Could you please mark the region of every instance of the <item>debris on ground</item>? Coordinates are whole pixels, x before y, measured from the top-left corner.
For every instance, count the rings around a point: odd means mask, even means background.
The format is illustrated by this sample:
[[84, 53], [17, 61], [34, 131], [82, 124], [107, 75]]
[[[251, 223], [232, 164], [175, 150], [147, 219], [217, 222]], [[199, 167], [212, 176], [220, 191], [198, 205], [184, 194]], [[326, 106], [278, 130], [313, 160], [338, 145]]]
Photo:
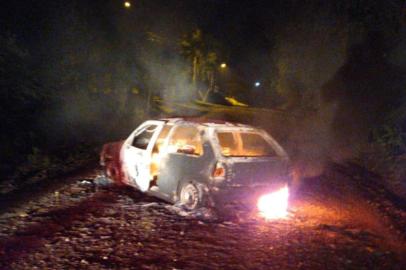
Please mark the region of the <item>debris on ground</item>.
[[[180, 206], [174, 206], [131, 189], [115, 186], [95, 172], [93, 178], [79, 177], [72, 183], [28, 202], [17, 209], [13, 209], [0, 215], [0, 269], [136, 269], [314, 269], [404, 269], [401, 245], [405, 243], [399, 238], [394, 242], [374, 226], [362, 222], [363, 217], [352, 214], [345, 206], [345, 201], [326, 200], [322, 184], [314, 182], [303, 189], [301, 195], [293, 198], [291, 211], [286, 219], [269, 221], [256, 217], [254, 213], [240, 213], [238, 209], [226, 219], [211, 209], [203, 208], [189, 213]], [[98, 185], [104, 188], [94, 188]]]

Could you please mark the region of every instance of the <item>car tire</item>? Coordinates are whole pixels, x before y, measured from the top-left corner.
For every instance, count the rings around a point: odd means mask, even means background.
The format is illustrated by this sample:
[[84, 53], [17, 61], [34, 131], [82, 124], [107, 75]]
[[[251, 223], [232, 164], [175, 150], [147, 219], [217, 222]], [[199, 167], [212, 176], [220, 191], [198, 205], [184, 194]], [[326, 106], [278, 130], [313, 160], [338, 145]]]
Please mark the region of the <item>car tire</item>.
[[179, 190], [178, 195], [178, 204], [190, 211], [194, 210], [202, 206], [203, 202], [203, 193], [201, 189], [196, 185], [193, 183], [187, 182], [189, 183], [184, 183]]

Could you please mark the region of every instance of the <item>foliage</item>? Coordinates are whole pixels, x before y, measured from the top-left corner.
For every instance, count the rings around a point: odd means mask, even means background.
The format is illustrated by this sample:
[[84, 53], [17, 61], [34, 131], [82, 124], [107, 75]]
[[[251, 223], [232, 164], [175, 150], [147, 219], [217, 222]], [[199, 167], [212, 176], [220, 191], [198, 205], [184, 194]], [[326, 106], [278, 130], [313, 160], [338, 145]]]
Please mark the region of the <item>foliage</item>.
[[182, 40], [180, 41], [181, 53], [184, 57], [188, 59], [191, 65], [191, 80], [195, 87], [199, 85], [207, 85], [207, 91], [203, 97], [204, 101], [207, 97], [207, 94], [214, 89], [215, 79], [215, 72], [218, 65], [218, 61], [219, 47], [217, 42], [213, 40], [210, 36], [204, 35], [200, 29], [197, 29], [183, 36]]
[[[78, 6], [78, 1], [67, 2], [58, 0], [46, 5], [33, 4], [33, 15], [26, 24], [33, 24], [33, 29], [38, 27], [41, 36], [36, 36], [37, 32], [30, 33], [31, 43], [21, 31], [16, 31], [16, 35], [4, 33], [0, 34], [0, 118], [2, 129], [0, 147], [2, 167], [13, 168], [26, 161], [34, 167], [48, 162], [47, 158], [43, 159], [43, 153], [57, 154], [58, 149], [66, 146], [73, 147], [87, 142], [96, 143], [117, 138], [140, 120], [139, 115], [135, 115], [134, 107], [141, 107], [146, 95], [144, 87], [137, 81], [142, 75], [137, 61], [128, 55], [134, 55], [135, 48], [127, 49], [124, 38], [113, 39], [105, 33], [109, 31], [100, 19], [85, 13], [90, 11], [85, 9], [86, 4]], [[32, 19], [41, 14], [41, 20]], [[134, 93], [133, 88], [139, 89]]]
[[31, 145], [39, 141], [40, 138], [36, 124], [41, 113], [41, 106], [45, 106], [45, 100], [48, 96], [49, 92], [41, 86], [37, 77], [31, 67], [31, 59], [29, 54], [16, 44], [16, 40], [13, 36], [1, 35], [0, 40], [0, 120], [2, 124], [1, 143], [2, 161], [22, 154], [31, 150]]
[[406, 149], [406, 133], [396, 126], [384, 125], [379, 127], [372, 130], [372, 140], [379, 145], [386, 151], [388, 156], [393, 155], [397, 153], [405, 153]]
[[32, 149], [32, 153], [29, 154], [27, 158], [27, 160], [32, 168], [37, 168], [41, 169], [43, 168], [47, 168], [51, 163], [50, 157], [45, 154], [41, 153], [40, 149], [39, 149], [35, 147]]

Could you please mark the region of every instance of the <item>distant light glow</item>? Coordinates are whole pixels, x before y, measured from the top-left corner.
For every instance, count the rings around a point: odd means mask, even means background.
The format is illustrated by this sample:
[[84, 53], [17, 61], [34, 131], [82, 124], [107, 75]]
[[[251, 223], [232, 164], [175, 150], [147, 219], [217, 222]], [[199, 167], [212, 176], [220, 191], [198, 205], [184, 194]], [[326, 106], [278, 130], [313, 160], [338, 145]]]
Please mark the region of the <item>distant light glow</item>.
[[223, 69], [225, 69], [227, 66], [227, 64], [225, 63], [221, 63], [220, 67]]
[[285, 218], [287, 215], [288, 204], [288, 200], [289, 194], [287, 185], [285, 187], [275, 192], [261, 196], [258, 201], [257, 206], [260, 213], [265, 219], [276, 219]]
[[254, 85], [256, 86], [254, 87], [258, 87], [262, 84], [258, 81], [257, 82], [256, 81]]
[[124, 7], [129, 8], [131, 7], [131, 2], [127, 1], [124, 2]]

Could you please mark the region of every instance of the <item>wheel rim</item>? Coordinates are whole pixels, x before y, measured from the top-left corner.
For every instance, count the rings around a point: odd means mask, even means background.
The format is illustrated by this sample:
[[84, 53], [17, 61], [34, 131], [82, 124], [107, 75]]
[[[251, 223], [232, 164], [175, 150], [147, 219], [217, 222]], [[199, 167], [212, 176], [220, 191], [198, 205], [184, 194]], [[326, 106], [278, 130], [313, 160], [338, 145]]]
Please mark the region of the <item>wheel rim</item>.
[[199, 200], [199, 196], [197, 188], [192, 184], [188, 184], [182, 188], [180, 199], [182, 205], [184, 205], [187, 209], [191, 210], [195, 209], [198, 204]]

